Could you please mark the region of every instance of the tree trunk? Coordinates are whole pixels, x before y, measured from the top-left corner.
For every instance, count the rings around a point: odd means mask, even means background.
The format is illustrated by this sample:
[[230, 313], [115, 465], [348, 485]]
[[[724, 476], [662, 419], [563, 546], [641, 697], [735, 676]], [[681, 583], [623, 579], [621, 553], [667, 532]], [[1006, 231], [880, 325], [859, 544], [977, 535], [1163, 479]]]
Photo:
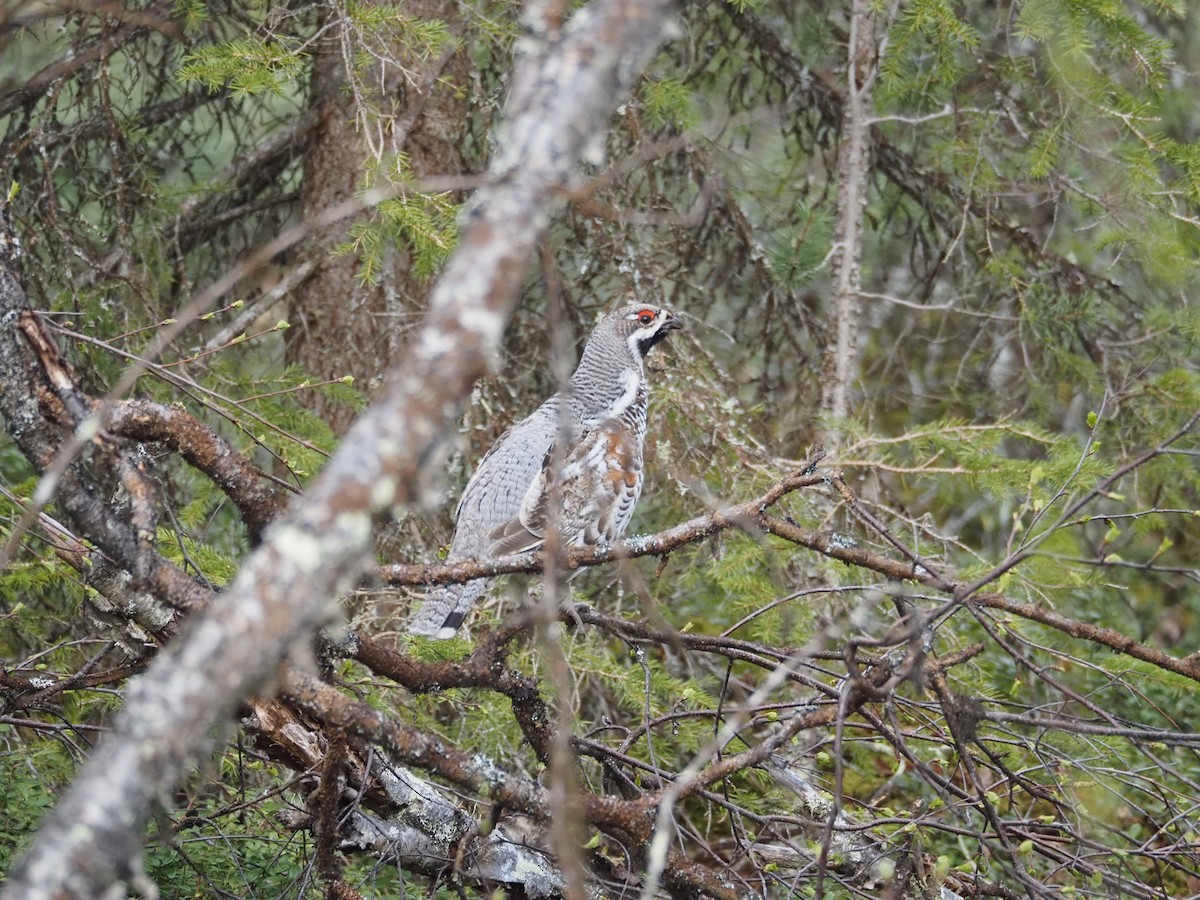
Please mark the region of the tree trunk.
[[870, 121], [872, 90], [877, 68], [875, 41], [875, 15], [868, 0], [854, 0], [851, 13], [845, 102], [843, 107], [837, 171], [838, 195], [833, 249], [833, 334], [823, 360], [822, 411], [834, 421], [823, 436], [827, 446], [837, 448], [839, 429], [836, 422], [850, 415], [852, 389], [858, 377], [862, 236], [870, 169]]
[[[329, 35], [314, 59], [312, 92], [319, 116], [304, 162], [300, 209], [306, 220], [349, 199], [361, 189], [366, 166], [380, 158], [404, 152], [416, 178], [462, 174], [464, 164], [461, 149], [468, 116], [466, 100], [441, 79], [460, 85], [467, 83], [464, 53], [456, 50], [436, 58], [416, 59], [397, 46], [387, 48], [389, 60], [375, 63], [370, 85], [347, 69], [350, 26], [336, 7], [329, 12]], [[380, 375], [395, 363], [407, 331], [414, 327], [426, 306], [431, 282], [413, 273], [408, 248], [397, 245], [377, 283], [363, 283], [356, 253], [335, 254], [335, 249], [349, 239], [347, 223], [340, 222], [315, 234], [301, 252], [318, 263], [315, 272], [294, 291], [286, 349], [287, 362], [297, 364], [320, 381], [352, 376], [356, 387], [373, 396]], [[354, 420], [353, 410], [316, 391], [310, 393], [312, 409], [341, 436]], [[455, 30], [459, 9], [453, 0], [409, 0], [404, 13], [424, 20], [440, 19]]]

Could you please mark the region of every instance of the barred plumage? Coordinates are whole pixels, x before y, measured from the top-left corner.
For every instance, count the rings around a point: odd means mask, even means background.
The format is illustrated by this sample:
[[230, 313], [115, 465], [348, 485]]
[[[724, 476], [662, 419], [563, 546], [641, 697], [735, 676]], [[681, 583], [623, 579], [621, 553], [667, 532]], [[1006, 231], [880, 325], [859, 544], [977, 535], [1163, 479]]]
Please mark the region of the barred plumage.
[[[681, 324], [677, 316], [659, 307], [629, 306], [604, 318], [590, 336], [580, 361], [565, 390], [545, 401], [536, 411], [507, 431], [485, 456], [463, 492], [448, 560], [496, 556], [539, 548], [551, 523], [556, 523], [564, 546], [590, 546], [618, 541], [627, 527], [642, 487], [642, 462], [649, 389], [642, 362], [647, 352]], [[412, 633], [451, 638], [491, 579], [431, 589], [409, 628]], [[551, 516], [550, 501], [557, 497], [557, 507]]]

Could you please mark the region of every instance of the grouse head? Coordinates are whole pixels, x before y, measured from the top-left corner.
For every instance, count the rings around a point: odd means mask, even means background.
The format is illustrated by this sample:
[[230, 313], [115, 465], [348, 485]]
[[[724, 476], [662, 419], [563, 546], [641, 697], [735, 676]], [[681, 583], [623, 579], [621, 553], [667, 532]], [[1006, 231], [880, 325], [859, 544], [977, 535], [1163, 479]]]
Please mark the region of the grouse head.
[[[666, 309], [644, 305], [628, 306], [609, 315], [600, 321], [585, 346], [581, 360], [571, 379], [570, 391], [581, 403], [594, 405], [603, 411], [614, 398], [626, 397], [640, 383], [644, 384], [643, 359], [649, 351], [672, 331], [681, 327], [680, 318]], [[580, 421], [588, 419], [595, 411], [589, 405]]]
[[678, 316], [665, 309], [642, 305], [625, 307], [609, 317], [617, 333], [626, 343], [635, 358], [644, 358], [652, 348], [666, 338], [669, 333], [682, 327], [682, 322]]

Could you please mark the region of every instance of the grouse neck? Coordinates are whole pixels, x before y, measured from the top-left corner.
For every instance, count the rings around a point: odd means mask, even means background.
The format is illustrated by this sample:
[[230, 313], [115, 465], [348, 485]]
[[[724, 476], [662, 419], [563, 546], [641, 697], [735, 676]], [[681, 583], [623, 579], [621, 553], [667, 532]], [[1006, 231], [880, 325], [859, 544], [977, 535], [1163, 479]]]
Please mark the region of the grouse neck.
[[644, 408], [648, 401], [648, 385], [640, 369], [629, 366], [612, 376], [602, 379], [572, 379], [565, 393], [565, 398], [575, 428], [588, 430], [607, 420], [627, 418], [639, 406]]
[[646, 404], [648, 391], [646, 382], [640, 371], [629, 368], [623, 372], [623, 384], [621, 392], [607, 412], [604, 418], [617, 419], [624, 418], [638, 407], [644, 408]]
[[608, 330], [596, 332], [585, 346], [572, 380], [581, 379], [589, 380], [619, 377], [623, 370], [631, 366], [641, 370], [643, 362], [641, 354], [634, 352], [625, 340]]

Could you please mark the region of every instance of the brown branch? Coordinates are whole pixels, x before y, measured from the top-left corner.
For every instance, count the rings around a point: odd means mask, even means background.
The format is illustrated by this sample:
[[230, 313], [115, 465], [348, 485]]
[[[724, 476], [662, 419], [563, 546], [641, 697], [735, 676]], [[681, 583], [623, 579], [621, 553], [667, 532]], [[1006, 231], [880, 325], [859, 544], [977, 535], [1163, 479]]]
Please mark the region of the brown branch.
[[[825, 484], [831, 475], [813, 471], [825, 453], [817, 449], [799, 470], [783, 479], [759, 497], [728, 508], [697, 517], [653, 535], [626, 539], [607, 549], [582, 548], [570, 550], [555, 565], [566, 571], [619, 560], [648, 556], [666, 557], [673, 551], [733, 527], [741, 528], [753, 534], [760, 534], [770, 531], [766, 524], [776, 521], [765, 516], [765, 511], [788, 494], [805, 487]], [[473, 559], [441, 564], [397, 564], [383, 567], [380, 571], [381, 578], [390, 585], [428, 585], [456, 583], [511, 573], [541, 573], [545, 563], [544, 553], [539, 552], [494, 559]]]
[[348, 748], [345, 735], [336, 729], [326, 733], [327, 738], [317, 786], [308, 797], [309, 807], [314, 810], [313, 833], [316, 843], [316, 867], [318, 876], [329, 885], [338, 880], [341, 874], [336, 852], [339, 841], [338, 815], [345, 783], [344, 766]]
[[[511, 775], [481, 755], [454, 749], [418, 730], [396, 722], [365, 703], [349, 700], [340, 691], [290, 666], [284, 666], [280, 678], [281, 697], [328, 727], [384, 747], [396, 762], [421, 768], [488, 799], [503, 808], [520, 811], [544, 821], [551, 818], [553, 804], [550, 792], [533, 781]], [[587, 822], [619, 838], [644, 843], [651, 831], [656, 794], [629, 801], [582, 792], [581, 800]], [[734, 900], [739, 896], [715, 873], [677, 853], [671, 853], [669, 885], [692, 892], [690, 896], [706, 896]]]
[[58, 735], [76, 733], [103, 732], [103, 727], [96, 725], [71, 722], [53, 723], [30, 719], [0, 715], [0, 724], [4, 725], [30, 729], [32, 731]]
[[116, 435], [138, 441], [162, 443], [176, 452], [189, 464], [207, 476], [229, 497], [240, 513], [252, 544], [258, 543], [265, 528], [279, 515], [286, 503], [286, 499], [267, 482], [265, 476], [250, 459], [208, 426], [180, 407], [163, 405], [143, 400], [128, 400], [112, 405], [106, 424], [107, 430]]
[[[131, 507], [142, 497], [137, 519], [145, 529], [151, 519], [145, 504], [149, 489], [134, 460], [118, 458], [126, 451], [103, 434], [81, 428], [91, 414], [92, 404], [76, 386], [75, 378], [40, 316], [32, 311], [8, 261], [0, 260], [0, 309], [0, 383], [0, 415], [20, 451], [44, 475], [34, 502], [28, 504], [0, 554], [0, 567], [12, 557], [22, 536], [36, 519], [39, 507], [53, 495], [70, 527], [99, 546], [109, 558], [133, 574], [136, 585], [154, 593], [179, 609], [195, 608], [206, 604], [210, 592], [150, 549], [146, 534], [140, 534], [133, 518], [110, 501], [120, 482], [134, 490]], [[84, 459], [69, 451], [71, 447], [86, 451]]]
[[407, 725], [403, 725], [366, 703], [352, 700], [332, 686], [289, 665], [285, 665], [280, 669], [279, 681], [280, 697], [293, 706], [327, 727], [383, 747], [396, 762], [421, 768], [506, 807], [544, 818], [550, 810], [549, 792], [535, 782], [506, 772], [499, 766], [479, 754], [460, 750]]
[[997, 593], [986, 593], [977, 595], [967, 600], [967, 604], [999, 610], [1040, 623], [1075, 638], [1092, 642], [1196, 681], [1200, 681], [1200, 658], [1193, 656], [1181, 659], [1142, 643], [1116, 630], [1070, 618], [1036, 604], [1016, 601]]
[[514, 621], [487, 632], [472, 653], [464, 659], [421, 663], [378, 641], [360, 635], [352, 640], [352, 656], [377, 674], [389, 678], [413, 693], [426, 693], [456, 688], [485, 688], [498, 692], [510, 700], [515, 718], [538, 758], [544, 764], [548, 763], [553, 742], [553, 713], [539, 693], [537, 680], [506, 665], [507, 652], [513, 638], [529, 633], [526, 617], [519, 617]]
[[59, 675], [44, 672], [26, 673], [20, 669], [9, 669], [0, 662], [0, 688], [17, 692], [17, 696], [10, 697], [4, 706], [9, 709], [27, 708], [45, 703], [57, 695], [74, 690], [82, 690], [117, 683], [143, 671], [146, 665], [144, 660], [137, 661], [98, 673]]
[[923, 582], [933, 576], [918, 572], [912, 563], [898, 560], [880, 553], [860, 547], [843, 537], [825, 532], [819, 532], [804, 528], [790, 521], [770, 516], [763, 516], [762, 523], [764, 531], [795, 544], [815, 551], [832, 559], [871, 570], [897, 581], [911, 580]]

